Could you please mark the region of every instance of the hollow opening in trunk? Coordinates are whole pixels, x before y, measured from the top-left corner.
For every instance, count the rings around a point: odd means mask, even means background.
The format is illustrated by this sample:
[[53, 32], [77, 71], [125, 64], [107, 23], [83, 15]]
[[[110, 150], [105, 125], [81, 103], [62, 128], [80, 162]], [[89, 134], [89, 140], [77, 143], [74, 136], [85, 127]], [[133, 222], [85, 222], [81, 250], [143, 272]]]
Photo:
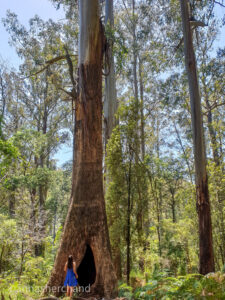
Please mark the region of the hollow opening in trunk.
[[79, 285], [85, 287], [89, 285], [90, 283], [90, 287], [95, 281], [96, 277], [96, 271], [93, 253], [90, 246], [87, 243], [86, 247], [86, 251], [84, 256], [77, 270], [78, 276], [78, 281]]

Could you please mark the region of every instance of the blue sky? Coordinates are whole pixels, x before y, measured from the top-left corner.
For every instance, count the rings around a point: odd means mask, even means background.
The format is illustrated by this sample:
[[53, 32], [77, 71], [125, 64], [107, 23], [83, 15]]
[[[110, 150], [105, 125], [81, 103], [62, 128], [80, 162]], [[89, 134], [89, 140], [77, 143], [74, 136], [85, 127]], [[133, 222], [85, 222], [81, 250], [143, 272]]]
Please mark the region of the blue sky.
[[[52, 3], [48, 0], [0, 0], [0, 20], [6, 16], [6, 12], [8, 9], [17, 14], [20, 22], [24, 25], [28, 25], [29, 19], [33, 17], [35, 14], [39, 15], [42, 19], [47, 20], [51, 18], [54, 20], [59, 20], [65, 17], [64, 11], [62, 9], [56, 10]], [[8, 62], [10, 66], [18, 67], [20, 61], [17, 56], [15, 50], [9, 46], [8, 42], [9, 38], [9, 34], [6, 31], [1, 21], [0, 24], [0, 34], [1, 38], [0, 53], [0, 57]]]
[[[223, 28], [220, 28], [220, 34], [216, 42], [215, 41], [214, 47], [225, 47], [225, 34], [224, 25]], [[215, 15], [219, 18], [223, 18], [225, 14], [225, 8], [222, 7], [218, 5], [216, 5], [215, 8]]]

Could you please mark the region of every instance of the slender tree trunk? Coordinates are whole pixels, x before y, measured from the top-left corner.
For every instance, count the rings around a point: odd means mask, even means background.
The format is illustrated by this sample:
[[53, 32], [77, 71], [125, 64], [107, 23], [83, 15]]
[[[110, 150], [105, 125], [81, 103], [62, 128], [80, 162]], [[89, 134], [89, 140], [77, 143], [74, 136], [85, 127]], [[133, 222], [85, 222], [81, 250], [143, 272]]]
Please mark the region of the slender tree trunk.
[[118, 280], [121, 280], [122, 278], [122, 268], [121, 251], [120, 249], [121, 243], [120, 235], [118, 235], [118, 239], [115, 242], [115, 246], [113, 250], [112, 248], [112, 251], [114, 255], [113, 262], [116, 274]]
[[[156, 202], [157, 221], [157, 227], [158, 241], [158, 245], [159, 255], [161, 258], [162, 254], [162, 247], [161, 243], [162, 229], [161, 225], [162, 215], [162, 193], [161, 188], [162, 190], [161, 184], [156, 177], [155, 182], [155, 190], [156, 198], [155, 196]], [[160, 132], [159, 123], [159, 119], [157, 115], [156, 126], [156, 139], [157, 137], [156, 144], [156, 151], [157, 157], [159, 160], [160, 156], [160, 145], [159, 136]], [[157, 177], [160, 178], [160, 169], [158, 164], [157, 171]]]
[[[133, 62], [133, 87], [134, 91], [135, 111], [134, 110], [136, 124], [135, 135], [135, 146], [134, 144], [135, 150], [134, 149], [135, 154], [135, 164], [138, 169], [139, 163], [140, 143], [139, 120], [139, 101], [138, 78], [138, 51], [137, 47], [136, 26], [135, 15], [136, 5], [136, 1], [132, 0], [132, 40]], [[137, 176], [137, 183], [136, 183], [138, 195], [137, 204], [137, 213], [136, 217], [137, 227], [137, 231], [140, 243], [143, 238], [143, 196], [140, 190], [141, 188], [141, 183], [140, 176]], [[140, 261], [140, 265], [142, 265], [142, 261]]]
[[44, 255], [45, 245], [44, 241], [45, 233], [46, 220], [45, 211], [45, 206], [44, 208], [45, 202], [44, 186], [39, 186], [39, 211], [38, 220], [38, 224], [36, 224], [38, 227], [38, 241], [35, 245], [35, 256], [42, 256]]
[[9, 199], [9, 214], [11, 218], [14, 218], [15, 216], [15, 201], [16, 203], [15, 191], [12, 191], [12, 192]]
[[172, 200], [171, 204], [172, 214], [173, 223], [176, 223], [176, 218], [175, 203], [175, 197], [174, 192], [171, 188], [171, 194]]
[[30, 234], [32, 238], [35, 237], [36, 233], [36, 211], [35, 202], [36, 194], [36, 190], [34, 187], [30, 192], [30, 217], [29, 228]]
[[126, 256], [127, 254], [127, 258], [126, 265], [127, 263], [126, 270], [126, 277], [127, 283], [129, 286], [130, 280], [130, 243], [131, 245], [130, 236], [131, 226], [130, 222], [131, 216], [131, 170], [132, 158], [130, 157], [128, 173], [127, 178], [127, 188], [128, 192], [127, 205], [127, 222], [126, 226], [127, 228], [126, 237], [127, 247], [127, 251]]
[[133, 40], [132, 44], [133, 42], [132, 48], [133, 46], [133, 79], [134, 89], [135, 107], [136, 118], [138, 121], [139, 106], [138, 91], [138, 87], [137, 68], [137, 47], [136, 30], [135, 13], [136, 5], [136, 1], [134, 0], [132, 0], [132, 24], [133, 34], [132, 38]]
[[3, 258], [3, 254], [5, 249], [5, 245], [2, 245], [2, 247], [0, 257], [0, 275], [2, 273], [3, 269], [3, 262], [2, 264]]
[[184, 245], [186, 253], [186, 257], [187, 271], [189, 273], [191, 273], [191, 269], [192, 269], [190, 256], [189, 249], [188, 238], [186, 241], [185, 239], [185, 243]]
[[188, 3], [187, 0], [180, 0], [182, 19], [184, 38], [184, 47], [186, 67], [188, 76], [191, 110], [194, 149], [196, 181], [197, 201], [197, 209], [199, 221], [199, 245], [200, 251], [199, 255], [200, 259], [200, 266], [199, 270], [201, 274], [206, 274], [215, 270], [214, 261], [213, 247], [210, 202], [208, 188], [208, 184], [206, 166], [206, 159], [203, 127], [202, 120], [201, 103], [198, 82], [195, 55], [193, 46], [192, 35], [189, 19]]
[[160, 258], [162, 256], [161, 241], [161, 221], [160, 214], [159, 203], [159, 199], [157, 195], [156, 198], [156, 202], [157, 218], [157, 224], [156, 228], [157, 227], [158, 243], [158, 248]]
[[[105, 148], [107, 143], [107, 142], [111, 135], [113, 129], [117, 122], [115, 115], [118, 107], [116, 91], [115, 69], [114, 64], [114, 59], [112, 49], [113, 51], [113, 45], [110, 39], [107, 43], [107, 51], [105, 61], [106, 66], [105, 67], [105, 99], [103, 108], [104, 114], [104, 136]], [[110, 29], [114, 27], [113, 4], [113, 0], [105, 0], [105, 26], [110, 26]]]
[[206, 84], [204, 79], [202, 79], [204, 93], [205, 97], [205, 101], [207, 109], [207, 124], [212, 147], [213, 157], [216, 166], [219, 166], [220, 164], [219, 158], [217, 141], [216, 134], [215, 130], [214, 130], [212, 122], [213, 122], [212, 111], [210, 106], [208, 94]]
[[[103, 107], [104, 115], [104, 140], [105, 158], [107, 154], [106, 148], [108, 140], [110, 137], [113, 129], [118, 123], [118, 119], [116, 119], [115, 114], [117, 112], [118, 106], [116, 88], [115, 68], [114, 63], [113, 49], [113, 45], [112, 40], [108, 40], [107, 43], [105, 58], [105, 99]], [[112, 253], [113, 261], [116, 273], [118, 279], [122, 279], [121, 265], [121, 261], [120, 240], [120, 236], [118, 235], [116, 243], [116, 247], [112, 247]], [[112, 30], [114, 26], [114, 13], [113, 15], [114, 7], [113, 9], [114, 4], [114, 0], [105, 0], [105, 23], [106, 31], [110, 27]], [[105, 168], [104, 173], [105, 173], [104, 178], [104, 193], [106, 193], [109, 179], [106, 167], [104, 163]]]
[[0, 76], [0, 81], [1, 97], [2, 106], [1, 104], [2, 109], [1, 107], [0, 123], [0, 137], [2, 133], [2, 122], [4, 118], [6, 105], [6, 98], [5, 89], [5, 85], [3, 81], [3, 72]]
[[157, 223], [157, 227], [156, 225], [157, 230], [158, 240], [158, 246], [159, 254], [160, 258], [162, 254], [161, 251], [161, 234], [160, 225], [161, 221], [159, 209], [159, 200], [157, 194], [157, 190], [156, 183], [155, 179], [154, 182], [152, 176], [148, 171], [149, 182], [150, 181], [152, 195], [156, 205]]
[[[38, 241], [35, 246], [35, 256], [44, 256], [45, 246], [44, 237], [45, 239], [46, 233], [46, 220], [45, 203], [47, 196], [47, 188], [45, 182], [41, 182], [38, 189], [39, 193], [39, 205], [38, 224], [37, 222], [38, 228]], [[49, 87], [48, 80], [49, 73], [48, 68], [45, 73], [45, 79], [44, 100], [44, 111], [42, 121], [42, 134], [46, 136], [48, 125], [48, 91]], [[43, 169], [46, 162], [46, 157], [45, 159], [44, 152], [46, 151], [46, 147], [44, 146], [41, 151], [39, 167]]]
[[56, 232], [56, 228], [57, 214], [57, 206], [54, 213], [53, 224], [53, 230], [52, 234], [53, 240], [53, 244], [55, 242]]
[[21, 249], [21, 255], [20, 266], [19, 277], [22, 275], [23, 271], [24, 259], [26, 252], [24, 249], [24, 243], [22, 240]]
[[187, 158], [187, 154], [182, 142], [182, 140], [179, 133], [178, 129], [177, 129], [175, 121], [173, 122], [174, 124], [175, 131], [177, 135], [177, 139], [179, 143], [183, 153], [186, 164], [187, 164], [189, 176], [190, 176], [191, 183], [193, 184], [193, 182], [191, 168], [188, 157]]
[[117, 294], [116, 290], [117, 280], [112, 261], [107, 223], [103, 189], [102, 162], [102, 68], [104, 41], [104, 33], [99, 17], [99, 4], [98, 0], [79, 0], [80, 25], [79, 42], [79, 97], [76, 101], [75, 118], [75, 153], [73, 169], [73, 179], [72, 198], [65, 222], [61, 241], [51, 276], [44, 290], [44, 294], [51, 290], [53, 286], [59, 287], [59, 291], [53, 293], [59, 295], [65, 276], [63, 268], [69, 254], [72, 254], [77, 264], [78, 281], [80, 286], [90, 289], [86, 294], [101, 297], [111, 298]]
[[144, 113], [144, 89], [143, 82], [142, 65], [142, 61], [140, 57], [139, 59], [139, 73], [140, 91], [140, 106], [141, 124], [141, 151], [142, 161], [144, 161], [145, 153], [145, 136], [144, 132], [145, 128]]

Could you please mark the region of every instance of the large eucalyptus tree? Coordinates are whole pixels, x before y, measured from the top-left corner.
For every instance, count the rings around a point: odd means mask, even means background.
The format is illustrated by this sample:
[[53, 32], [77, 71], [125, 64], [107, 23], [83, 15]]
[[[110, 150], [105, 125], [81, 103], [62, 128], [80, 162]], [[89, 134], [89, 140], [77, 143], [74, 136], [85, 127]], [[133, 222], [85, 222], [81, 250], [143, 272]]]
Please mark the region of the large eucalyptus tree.
[[[87, 287], [90, 285], [90, 294], [98, 295], [101, 297], [111, 298], [116, 292], [116, 276], [112, 262], [106, 215], [103, 190], [102, 171], [102, 155], [103, 151], [102, 142], [102, 69], [105, 39], [103, 26], [100, 20], [99, 13], [99, 4], [98, 0], [79, 0], [79, 73], [78, 96], [75, 102], [75, 135], [72, 191], [70, 204], [65, 223], [62, 237], [51, 276], [44, 290], [44, 294], [54, 287], [62, 288], [64, 279], [63, 267], [69, 254], [72, 254], [77, 263], [78, 281], [80, 286]], [[59, 295], [61, 290], [60, 288], [54, 293]]]
[[196, 203], [199, 221], [199, 252], [200, 266], [199, 270], [201, 274], [206, 274], [215, 270], [214, 261], [211, 220], [210, 201], [208, 187], [208, 179], [206, 167], [206, 158], [204, 136], [202, 116], [201, 104], [196, 63], [195, 55], [192, 38], [192, 34], [190, 22], [190, 15], [188, 7], [188, 0], [180, 0], [182, 20], [184, 37], [184, 48], [186, 68], [188, 77], [191, 111], [192, 126], [194, 150], [195, 170], [195, 174], [197, 201]]

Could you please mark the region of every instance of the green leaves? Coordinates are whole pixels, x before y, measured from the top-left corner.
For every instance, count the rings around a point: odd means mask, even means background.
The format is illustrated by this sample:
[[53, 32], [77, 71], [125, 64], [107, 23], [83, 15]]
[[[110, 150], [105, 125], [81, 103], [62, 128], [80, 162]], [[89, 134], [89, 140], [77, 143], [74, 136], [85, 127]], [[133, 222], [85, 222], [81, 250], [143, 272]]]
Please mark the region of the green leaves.
[[159, 276], [157, 280], [149, 280], [144, 286], [136, 288], [133, 294], [135, 300], [146, 299], [163, 299], [167, 300], [184, 299], [194, 299], [192, 300], [201, 299], [224, 299], [225, 283], [225, 276], [218, 272], [216, 273], [212, 273], [206, 276], [203, 276], [199, 274], [191, 274], [184, 276], [180, 276], [176, 278], [172, 277]]
[[0, 247], [0, 251], [1, 255], [0, 260], [0, 273], [5, 272], [6, 272], [15, 266], [15, 258], [12, 254], [18, 246], [19, 242], [18, 239], [19, 237], [16, 226], [16, 221], [8, 218], [4, 215], [0, 214], [0, 221], [1, 225], [0, 230], [0, 242], [1, 240]]
[[132, 298], [132, 287], [126, 284], [127, 283], [123, 283], [119, 285], [118, 288], [118, 293], [119, 291], [118, 296], [120, 297], [124, 297], [129, 300], [133, 299]]
[[20, 155], [18, 148], [14, 146], [11, 140], [6, 140], [0, 139], [0, 181], [6, 174], [10, 165], [11, 165], [17, 161], [19, 159]]
[[18, 158], [19, 154], [19, 153], [18, 149], [14, 146], [10, 140], [4, 140], [0, 139], [0, 160], [6, 159], [5, 160], [9, 161], [14, 158]]

